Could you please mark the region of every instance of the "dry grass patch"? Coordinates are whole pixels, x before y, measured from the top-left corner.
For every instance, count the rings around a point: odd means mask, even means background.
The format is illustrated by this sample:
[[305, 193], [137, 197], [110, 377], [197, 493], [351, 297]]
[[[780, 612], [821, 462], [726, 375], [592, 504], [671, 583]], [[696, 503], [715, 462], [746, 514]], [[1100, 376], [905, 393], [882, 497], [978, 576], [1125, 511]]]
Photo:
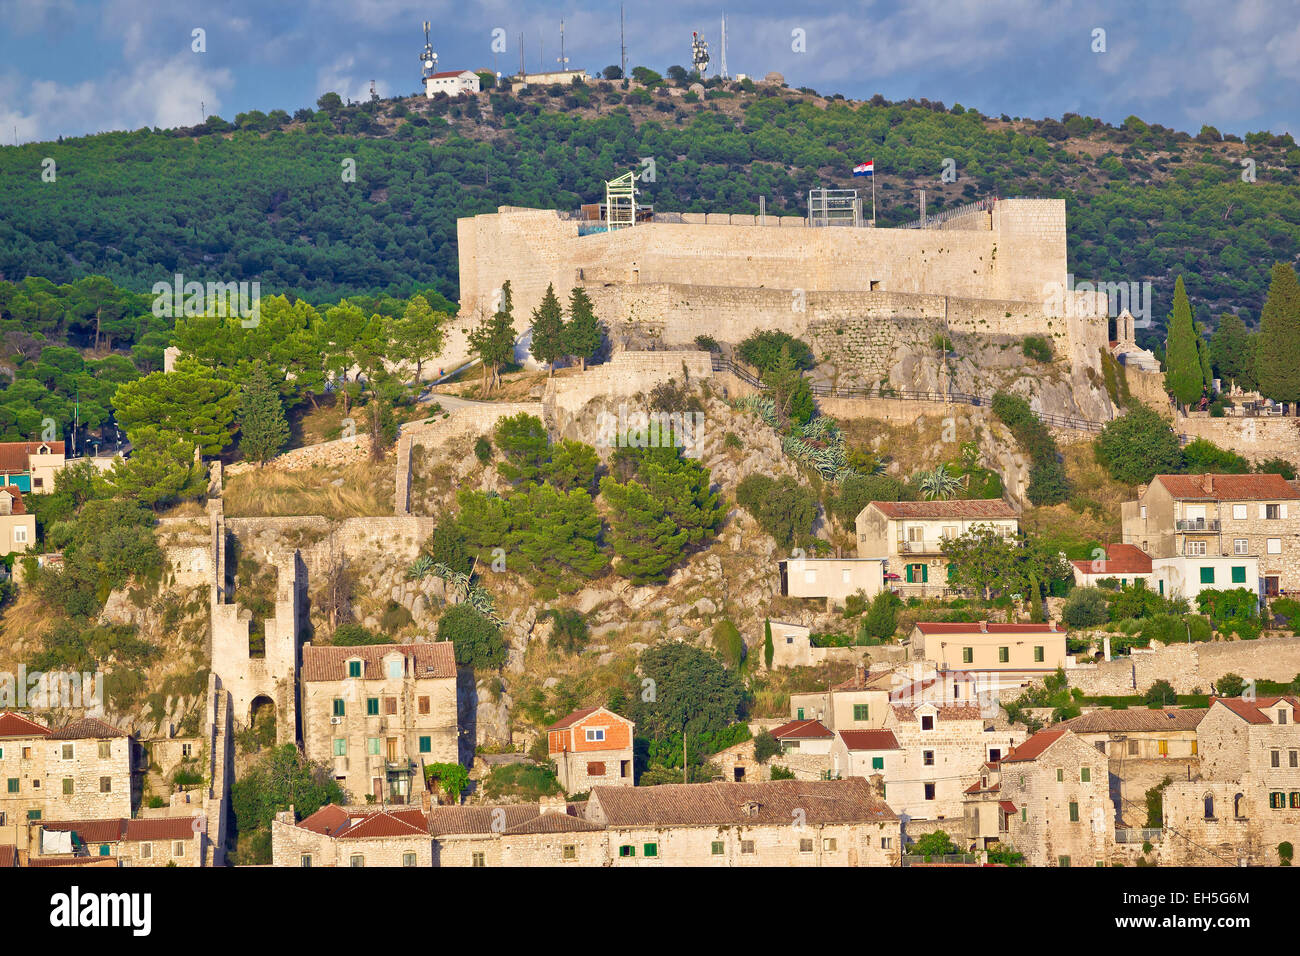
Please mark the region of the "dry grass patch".
[[320, 466], [297, 471], [253, 470], [227, 479], [223, 493], [225, 514], [231, 517], [258, 517], [316, 515], [339, 519], [352, 517], [392, 515], [394, 507], [394, 467], [391, 462], [373, 463], [367, 461], [338, 467]]

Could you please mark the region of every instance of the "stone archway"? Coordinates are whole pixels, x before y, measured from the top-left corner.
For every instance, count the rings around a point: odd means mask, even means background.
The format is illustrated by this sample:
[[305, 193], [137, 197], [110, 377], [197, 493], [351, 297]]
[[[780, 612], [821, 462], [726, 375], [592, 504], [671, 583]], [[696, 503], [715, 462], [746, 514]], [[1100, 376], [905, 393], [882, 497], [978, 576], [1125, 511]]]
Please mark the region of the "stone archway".
[[257, 695], [251, 702], [249, 709], [248, 725], [254, 733], [259, 746], [264, 747], [270, 747], [275, 745], [277, 740], [277, 716], [275, 703], [268, 695]]

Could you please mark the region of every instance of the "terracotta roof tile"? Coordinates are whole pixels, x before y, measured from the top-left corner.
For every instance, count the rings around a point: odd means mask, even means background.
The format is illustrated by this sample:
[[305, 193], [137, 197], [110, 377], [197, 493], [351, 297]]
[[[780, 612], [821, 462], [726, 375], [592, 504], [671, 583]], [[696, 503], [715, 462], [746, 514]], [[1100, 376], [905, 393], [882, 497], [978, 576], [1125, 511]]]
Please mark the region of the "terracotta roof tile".
[[802, 719], [788, 722], [776, 728], [771, 731], [772, 736], [778, 739], [826, 739], [831, 738], [835, 735], [819, 721], [815, 719]]
[[1165, 475], [1156, 475], [1151, 483], [1160, 482], [1174, 499], [1229, 501], [1277, 499], [1300, 500], [1300, 492], [1279, 474], [1259, 474]]
[[1041, 731], [1028, 738], [1002, 758], [1001, 763], [1026, 761], [1036, 759], [1058, 740], [1066, 734], [1066, 729]]
[[29, 857], [27, 867], [99, 866], [106, 867], [115, 867], [119, 865], [116, 857], [57, 855], [59, 856]]
[[343, 808], [335, 804], [328, 804], [302, 820], [297, 825], [302, 828], [321, 834], [332, 836], [348, 824], [348, 814]]
[[895, 519], [955, 518], [978, 519], [1009, 519], [1018, 517], [1017, 512], [1002, 499], [956, 499], [947, 500], [891, 502], [887, 501], [872, 501], [867, 507], [874, 506], [888, 518]]
[[30, 471], [29, 456], [39, 454], [42, 447], [47, 448], [51, 454], [60, 455], [65, 454], [65, 448], [62, 442], [45, 443], [41, 442], [0, 442], [0, 473], [11, 474], [22, 474]]
[[840, 736], [849, 751], [868, 751], [897, 750], [901, 749], [893, 732], [888, 730], [846, 730], [840, 732]]
[[195, 838], [197, 833], [195, 821], [202, 818], [195, 816], [151, 818], [129, 820], [126, 825], [125, 836], [126, 841], [146, 841], [189, 840]]
[[45, 726], [19, 714], [7, 712], [0, 714], [0, 738], [45, 737], [51, 734], [51, 729]]
[[360, 839], [389, 838], [415, 836], [428, 837], [430, 832], [422, 812], [418, 813], [419, 822], [409, 813], [401, 814], [387, 810], [378, 810], [359, 819], [355, 819], [344, 829], [336, 835], [338, 839]]
[[13, 515], [23, 515], [27, 513], [21, 490], [15, 486], [4, 486], [0, 488], [0, 493], [6, 493], [12, 500], [10, 503], [9, 513]]
[[83, 843], [111, 843], [120, 842], [124, 837], [128, 821], [124, 818], [110, 818], [112, 819], [71, 821], [45, 821], [42, 825], [45, 830], [55, 832], [74, 832]]
[[602, 711], [614, 718], [630, 725], [632, 721], [603, 707], [596, 706], [573, 711], [546, 728], [547, 731], [554, 731], [568, 728], [597, 712]]
[[[1017, 623], [975, 622], [917, 622], [914, 626], [924, 634], [988, 634], [992, 635], [1003, 634], [1033, 634], [1064, 633], [1064, 629], [1058, 629], [1053, 623]], [[986, 629], [980, 628], [983, 623]]]
[[362, 679], [383, 680], [383, 658], [396, 652], [411, 660], [413, 676], [417, 678], [456, 678], [456, 670], [453, 645], [449, 642], [431, 643], [362, 645], [354, 646], [302, 646], [302, 681], [342, 681], [348, 678], [346, 662], [350, 659], [359, 658], [363, 662]]
[[72, 721], [59, 729], [50, 734], [50, 738], [58, 740], [105, 739], [129, 737], [128, 733], [100, 719], [88, 717]]
[[507, 829], [521, 824], [538, 815], [540, 810], [536, 803], [507, 805], [497, 807], [486, 805], [464, 806], [434, 806], [429, 811], [430, 830], [433, 836], [483, 834], [502, 831], [501, 823]]
[[999, 807], [1005, 812], [1009, 814], [1014, 814], [1018, 812], [1018, 810], [1014, 802], [1007, 800], [999, 801]]
[[1061, 726], [1075, 733], [1135, 732], [1195, 730], [1208, 711], [1206, 708], [1169, 709], [1151, 709], [1139, 707], [1119, 710], [1099, 710], [1064, 722]]
[[1276, 705], [1278, 701], [1285, 700], [1291, 704], [1293, 711], [1300, 708], [1300, 699], [1290, 696], [1280, 697], [1260, 697], [1254, 701], [1250, 701], [1239, 698], [1212, 698], [1210, 702], [1211, 708], [1216, 704], [1221, 704], [1239, 717], [1252, 724], [1264, 724], [1273, 723], [1272, 718], [1263, 711]]
[[1110, 544], [1106, 550], [1106, 558], [1095, 561], [1091, 560], [1075, 560], [1070, 562], [1084, 574], [1129, 574], [1150, 573], [1152, 569], [1152, 558], [1136, 546], [1128, 544]]
[[506, 835], [581, 832], [590, 832], [601, 831], [605, 827], [581, 817], [558, 812], [546, 811], [531, 819], [508, 828], [504, 831]]
[[645, 787], [593, 787], [589, 801], [599, 805], [610, 827], [746, 825], [788, 825], [796, 810], [802, 810], [805, 822], [811, 825], [854, 822], [871, 823], [894, 821], [898, 818], [863, 777], [832, 781], [775, 781], [756, 783], [669, 784]]
[[17, 864], [17, 856], [16, 847], [12, 845], [4, 845], [0, 844], [0, 868], [14, 868]]

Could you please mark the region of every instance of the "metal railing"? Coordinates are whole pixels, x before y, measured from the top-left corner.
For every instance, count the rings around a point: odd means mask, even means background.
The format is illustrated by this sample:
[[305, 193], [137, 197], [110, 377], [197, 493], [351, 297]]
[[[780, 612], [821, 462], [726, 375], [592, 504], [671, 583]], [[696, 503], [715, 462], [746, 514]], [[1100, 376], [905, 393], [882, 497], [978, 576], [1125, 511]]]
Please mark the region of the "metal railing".
[[1219, 519], [1177, 519], [1175, 523], [1177, 532], [1220, 532], [1221, 526]]
[[913, 229], [932, 228], [950, 220], [973, 212], [990, 210], [997, 201], [996, 196], [972, 202], [934, 215], [928, 215], [895, 228]]
[[981, 860], [977, 854], [964, 853], [966, 854], [923, 855], [915, 854], [904, 854], [901, 858], [901, 866], [906, 866], [941, 863], [946, 864], [978, 864]]
[[1117, 843], [1128, 844], [1140, 844], [1148, 842], [1159, 842], [1163, 840], [1163, 828], [1115, 828], [1115, 838]]

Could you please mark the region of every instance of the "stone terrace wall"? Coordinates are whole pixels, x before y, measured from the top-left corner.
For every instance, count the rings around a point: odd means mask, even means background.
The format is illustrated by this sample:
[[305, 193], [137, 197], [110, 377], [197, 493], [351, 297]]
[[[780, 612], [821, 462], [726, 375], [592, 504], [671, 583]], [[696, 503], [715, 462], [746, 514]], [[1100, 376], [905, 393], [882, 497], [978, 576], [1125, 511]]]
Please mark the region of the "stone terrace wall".
[[1132, 650], [1129, 657], [1118, 657], [1110, 661], [1068, 669], [1066, 673], [1071, 687], [1079, 687], [1089, 695], [1127, 695], [1143, 692], [1158, 679], [1169, 681], [1177, 693], [1189, 693], [1196, 688], [1208, 693], [1214, 681], [1231, 672], [1247, 679], [1291, 681], [1300, 670], [1300, 637], [1240, 641], [1182, 644]]
[[1278, 456], [1292, 462], [1300, 462], [1300, 418], [1286, 417], [1251, 418], [1239, 417], [1210, 418], [1207, 413], [1187, 416], [1178, 416], [1173, 423], [1175, 430], [1194, 438], [1203, 438], [1223, 448], [1231, 449], [1252, 462], [1257, 462]]
[[[366, 460], [369, 454], [370, 446], [368, 435], [360, 435], [289, 450], [273, 459], [270, 465], [277, 470], [301, 470], [323, 465], [336, 467]], [[226, 476], [233, 476], [258, 469], [255, 462], [237, 462], [224, 468]]]
[[710, 353], [697, 350], [676, 351], [623, 351], [614, 354], [608, 363], [588, 368], [584, 373], [548, 379], [543, 404], [550, 416], [557, 420], [575, 414], [594, 398], [610, 399], [629, 398], [639, 393], [647, 393], [657, 385], [674, 379], [680, 383], [695, 383], [713, 376]]

